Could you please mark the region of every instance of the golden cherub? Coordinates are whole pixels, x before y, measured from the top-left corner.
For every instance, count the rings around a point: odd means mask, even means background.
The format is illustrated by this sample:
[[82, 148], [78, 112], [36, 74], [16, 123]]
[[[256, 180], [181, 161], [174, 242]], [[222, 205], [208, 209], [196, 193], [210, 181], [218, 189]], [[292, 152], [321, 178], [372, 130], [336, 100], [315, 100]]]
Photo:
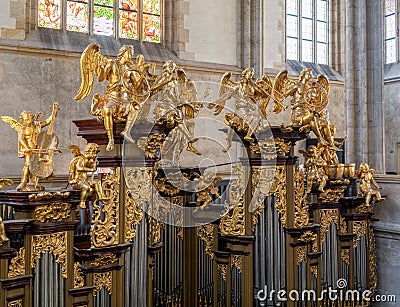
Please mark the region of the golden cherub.
[[323, 192], [328, 178], [325, 171], [326, 163], [321, 157], [319, 152], [316, 146], [312, 145], [307, 148], [307, 151], [300, 150], [299, 152], [306, 158], [304, 165], [304, 171], [306, 176], [307, 184], [307, 188], [306, 193], [308, 194], [312, 191], [313, 186], [318, 185], [318, 190]]
[[23, 111], [19, 116], [20, 121], [8, 116], [1, 116], [2, 120], [7, 123], [18, 132], [18, 154], [20, 158], [24, 158], [25, 162], [22, 173], [21, 182], [16, 189], [19, 191], [33, 191], [44, 190], [43, 186], [38, 185], [39, 177], [31, 172], [31, 163], [33, 158], [38, 155], [43, 153], [39, 152], [38, 145], [38, 137], [42, 128], [52, 124], [56, 115], [56, 110], [59, 105], [55, 103], [53, 106], [53, 113], [45, 121], [41, 121], [45, 113], [39, 112], [34, 116], [30, 111]]
[[98, 163], [97, 158], [98, 149], [98, 145], [93, 143], [88, 143], [85, 150], [82, 155], [78, 146], [74, 145], [70, 145], [69, 147], [72, 151], [74, 158], [70, 163], [69, 168], [69, 184], [71, 184], [72, 188], [76, 190], [81, 190], [80, 207], [82, 208], [86, 208], [86, 201], [87, 197], [91, 195], [95, 192], [96, 197], [99, 201], [105, 199], [102, 188], [100, 180], [88, 178], [88, 173], [92, 173], [96, 172]]
[[283, 102], [286, 97], [293, 96], [290, 103], [291, 111], [291, 125], [296, 125], [301, 126], [300, 131], [309, 132], [311, 129], [322, 145], [327, 145], [339, 151], [341, 150], [335, 146], [328, 121], [324, 116], [323, 111], [326, 107], [328, 103], [328, 96], [330, 88], [328, 79], [323, 75], [319, 75], [315, 81], [312, 77], [312, 71], [308, 68], [304, 68], [300, 74], [298, 80], [293, 80], [289, 79], [287, 70], [281, 71], [274, 80], [274, 94], [276, 99]]
[[373, 177], [375, 170], [366, 163], [361, 163], [358, 172], [357, 170], [358, 177], [360, 180], [360, 184], [358, 194], [365, 197], [365, 203], [368, 207], [371, 202], [374, 203], [383, 199], [380, 192], [376, 190], [372, 189], [371, 184], [378, 189], [380, 189], [380, 187], [377, 183]]
[[148, 97], [150, 93], [150, 86], [146, 77], [148, 67], [144, 62], [143, 56], [138, 56], [135, 62], [133, 58], [134, 52], [133, 46], [125, 45], [121, 47], [117, 56], [115, 59], [109, 58], [100, 53], [100, 45], [97, 43], [91, 43], [84, 51], [81, 56], [80, 65], [82, 81], [74, 100], [81, 100], [88, 96], [92, 91], [94, 79], [93, 74], [97, 76], [99, 83], [106, 79], [108, 83], [104, 97], [98, 94], [94, 94], [91, 107], [92, 114], [103, 120], [109, 141], [106, 150], [111, 151], [114, 147], [113, 127], [115, 122], [121, 122], [126, 121], [126, 125], [124, 130], [121, 134], [129, 141], [135, 143], [130, 134], [131, 127], [132, 129], [142, 105]]

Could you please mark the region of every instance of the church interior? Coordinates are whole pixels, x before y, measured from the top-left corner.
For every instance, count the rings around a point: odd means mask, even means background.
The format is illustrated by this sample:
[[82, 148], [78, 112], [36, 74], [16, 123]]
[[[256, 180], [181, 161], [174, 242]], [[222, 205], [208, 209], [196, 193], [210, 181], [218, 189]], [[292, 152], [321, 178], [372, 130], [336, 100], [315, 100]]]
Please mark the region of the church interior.
[[0, 148], [0, 307], [247, 307], [254, 306], [319, 307], [398, 306], [400, 266], [400, 148], [399, 123], [395, 115], [400, 94], [400, 0], [0, 0], [0, 125], [4, 144]]

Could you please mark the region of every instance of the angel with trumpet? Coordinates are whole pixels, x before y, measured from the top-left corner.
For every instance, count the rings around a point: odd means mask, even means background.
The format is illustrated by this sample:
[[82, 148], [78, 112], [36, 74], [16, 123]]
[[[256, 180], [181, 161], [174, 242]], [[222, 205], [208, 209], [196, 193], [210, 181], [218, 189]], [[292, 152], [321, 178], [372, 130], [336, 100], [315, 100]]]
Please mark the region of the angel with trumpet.
[[313, 131], [319, 142], [322, 146], [328, 146], [337, 151], [342, 151], [335, 145], [328, 120], [324, 116], [323, 112], [328, 103], [328, 96], [330, 88], [328, 79], [324, 75], [319, 75], [315, 81], [312, 77], [312, 71], [308, 68], [304, 68], [301, 72], [297, 81], [289, 79], [287, 70], [283, 70], [276, 76], [274, 83], [274, 94], [276, 99], [283, 102], [287, 97], [292, 96], [290, 104], [291, 110], [291, 125], [301, 126], [300, 131], [308, 132]]
[[81, 100], [88, 96], [92, 91], [94, 80], [93, 75], [98, 76], [99, 83], [106, 79], [108, 83], [104, 97], [98, 94], [94, 95], [91, 108], [92, 114], [103, 120], [109, 141], [106, 150], [109, 151], [113, 150], [114, 146], [113, 126], [115, 122], [126, 122], [125, 128], [121, 134], [129, 141], [135, 143], [130, 134], [130, 130], [134, 125], [142, 105], [150, 95], [150, 86], [147, 78], [148, 66], [144, 64], [144, 57], [139, 55], [135, 60], [133, 59], [134, 51], [133, 46], [125, 45], [121, 47], [117, 56], [115, 59], [109, 58], [100, 53], [100, 45], [97, 43], [91, 43], [82, 54], [80, 62], [81, 77], [82, 77], [81, 85], [74, 100]]

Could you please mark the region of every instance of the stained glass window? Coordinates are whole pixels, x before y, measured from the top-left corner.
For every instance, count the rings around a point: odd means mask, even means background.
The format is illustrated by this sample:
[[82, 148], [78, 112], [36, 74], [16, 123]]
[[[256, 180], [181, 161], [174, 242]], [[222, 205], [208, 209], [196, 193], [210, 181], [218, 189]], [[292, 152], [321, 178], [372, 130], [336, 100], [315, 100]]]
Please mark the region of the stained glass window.
[[398, 5], [397, 0], [386, 0], [385, 3], [385, 62], [386, 64], [393, 63], [398, 61], [398, 51], [399, 46], [398, 45], [397, 28], [398, 24], [397, 19], [399, 18], [398, 13], [396, 13], [398, 9]]
[[286, 59], [310, 62], [322, 64], [328, 64], [328, 4], [328, 0], [286, 0]]
[[88, 33], [88, 16], [89, 14], [87, 1], [77, 2], [79, 1], [67, 1], [67, 30], [85, 33]]
[[[91, 34], [102, 35], [153, 42], [160, 42], [161, 38], [161, 0], [56, 0], [38, 0], [38, 26], [48, 28], [59, 29], [63, 26], [66, 30], [71, 31]], [[117, 5], [116, 9], [113, 5]]]
[[38, 26], [41, 27], [57, 29], [61, 29], [61, 0], [38, 0]]

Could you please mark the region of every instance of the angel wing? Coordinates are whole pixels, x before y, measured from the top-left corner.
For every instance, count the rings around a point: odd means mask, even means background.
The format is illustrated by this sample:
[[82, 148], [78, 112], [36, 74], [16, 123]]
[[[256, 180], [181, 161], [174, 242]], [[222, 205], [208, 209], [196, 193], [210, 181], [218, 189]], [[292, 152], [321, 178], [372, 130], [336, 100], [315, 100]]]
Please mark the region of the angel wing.
[[99, 43], [92, 43], [85, 49], [81, 56], [80, 63], [81, 79], [81, 84], [76, 96], [75, 96], [74, 100], [81, 100], [88, 96], [91, 92], [93, 87], [93, 80], [94, 82], [93, 74], [97, 75], [100, 83], [102, 81], [105, 79], [105, 68], [110, 59], [100, 53], [100, 47]]
[[273, 87], [271, 79], [266, 75], [262, 75], [255, 83], [262, 91], [262, 93], [258, 93], [256, 100], [260, 99], [260, 101], [258, 107], [261, 113], [264, 117], [265, 118], [267, 117], [266, 110], [267, 107], [270, 100], [272, 96], [272, 89]]
[[42, 112], [37, 112], [34, 117], [34, 119], [36, 122], [40, 122], [42, 118], [43, 118], [45, 114]]
[[239, 82], [234, 82], [236, 81], [231, 80], [232, 73], [230, 72], [226, 72], [222, 77], [220, 82], [219, 97], [214, 103], [210, 103], [208, 106], [210, 109], [215, 107], [216, 109], [214, 113], [214, 115], [218, 115], [223, 109], [225, 105], [227, 99], [229, 99], [232, 95], [232, 93], [236, 88], [239, 84]]
[[82, 155], [80, 151], [80, 148], [76, 145], [71, 145], [67, 148], [71, 149], [72, 153], [74, 156], [75, 157], [81, 156]]
[[285, 91], [296, 83], [296, 82], [290, 79], [289, 79], [287, 70], [282, 70], [276, 77], [274, 81], [273, 87], [274, 97], [276, 101], [280, 102], [282, 103], [275, 103], [274, 107], [273, 112], [277, 113], [277, 114], [281, 112], [283, 108], [283, 103], [285, 99], [288, 95], [289, 94]]
[[318, 84], [320, 89], [321, 89], [318, 94], [318, 98], [314, 103], [315, 108], [317, 112], [321, 111], [327, 106], [328, 102], [328, 97], [330, 89], [330, 85], [328, 79], [323, 75], [318, 75], [317, 80], [317, 84]]
[[11, 127], [12, 128], [18, 132], [21, 130], [22, 126], [22, 124], [15, 119], [11, 117], [7, 116], [2, 116], [1, 118], [4, 122], [8, 123]]

